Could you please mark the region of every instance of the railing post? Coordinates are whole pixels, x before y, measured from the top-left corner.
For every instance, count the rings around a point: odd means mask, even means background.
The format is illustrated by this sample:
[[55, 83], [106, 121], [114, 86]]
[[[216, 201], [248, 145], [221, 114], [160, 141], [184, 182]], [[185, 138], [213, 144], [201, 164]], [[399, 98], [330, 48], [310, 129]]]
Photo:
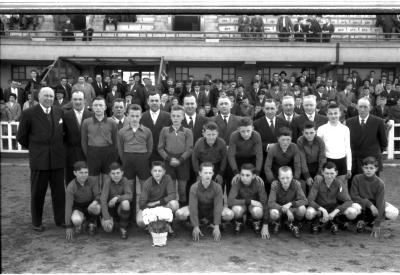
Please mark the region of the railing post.
[[394, 120], [389, 120], [390, 128], [388, 134], [388, 146], [387, 150], [388, 156], [387, 158], [390, 160], [394, 159], [394, 146], [395, 140], [394, 142], [395, 125]]

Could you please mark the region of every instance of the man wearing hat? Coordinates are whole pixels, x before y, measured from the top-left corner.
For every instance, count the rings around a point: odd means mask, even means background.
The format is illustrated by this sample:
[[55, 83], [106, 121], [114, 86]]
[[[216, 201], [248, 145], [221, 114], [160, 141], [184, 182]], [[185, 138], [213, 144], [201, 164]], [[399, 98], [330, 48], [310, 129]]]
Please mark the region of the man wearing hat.
[[204, 95], [200, 90], [201, 85], [199, 81], [195, 81], [194, 84], [194, 91], [190, 94], [194, 96], [196, 100], [197, 106], [204, 106]]
[[66, 98], [65, 100], [65, 91], [62, 89], [57, 89], [56, 92], [56, 99], [54, 101], [54, 106], [62, 107], [68, 103], [69, 102]]
[[282, 83], [286, 82], [286, 83], [290, 82], [287, 80], [287, 73], [285, 71], [281, 71], [279, 77], [279, 82]]
[[139, 73], [135, 73], [134, 75], [129, 77], [129, 83], [128, 87], [127, 92], [128, 93], [132, 94], [132, 104], [137, 104], [141, 106], [142, 110], [146, 110], [146, 102], [145, 89], [143, 85], [141, 84], [140, 79], [140, 75]]

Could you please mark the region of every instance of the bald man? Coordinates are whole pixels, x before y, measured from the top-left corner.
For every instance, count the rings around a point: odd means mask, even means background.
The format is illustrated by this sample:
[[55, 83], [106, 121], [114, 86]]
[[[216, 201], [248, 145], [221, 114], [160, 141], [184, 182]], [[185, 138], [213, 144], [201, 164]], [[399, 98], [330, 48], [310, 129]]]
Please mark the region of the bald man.
[[378, 176], [380, 170], [381, 172], [383, 167], [382, 162], [382, 151], [388, 146], [388, 142], [385, 130], [384, 120], [371, 114], [370, 113], [371, 108], [369, 100], [365, 98], [360, 98], [357, 103], [358, 116], [347, 119], [346, 124], [350, 131], [350, 144], [352, 152], [352, 176], [363, 172], [361, 168], [361, 163], [363, 159], [369, 156], [375, 157], [378, 161], [379, 171], [377, 172]]
[[43, 207], [48, 186], [50, 182], [54, 219], [57, 226], [64, 226], [64, 220], [65, 197], [64, 182], [64, 172], [65, 156], [63, 142], [63, 112], [59, 107], [53, 106], [54, 98], [54, 90], [48, 87], [42, 87], [39, 93], [39, 104], [23, 111], [17, 134], [17, 141], [24, 147], [28, 147], [31, 173], [31, 210], [33, 230], [39, 232], [45, 231], [42, 222]]

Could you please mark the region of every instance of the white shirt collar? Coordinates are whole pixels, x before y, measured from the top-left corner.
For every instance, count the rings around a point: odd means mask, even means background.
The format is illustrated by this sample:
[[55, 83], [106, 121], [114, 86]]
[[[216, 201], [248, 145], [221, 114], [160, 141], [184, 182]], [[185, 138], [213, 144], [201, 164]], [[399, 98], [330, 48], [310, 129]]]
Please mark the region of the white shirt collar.
[[125, 116], [122, 117], [122, 119], [119, 119], [114, 116], [111, 117], [114, 119], [118, 124], [120, 120], [122, 123], [124, 123]]
[[155, 112], [154, 112], [150, 110], [151, 117], [152, 116], [156, 116], [157, 118], [160, 113], [160, 109], [158, 110]]
[[364, 120], [364, 123], [366, 123], [369, 117], [369, 115], [366, 115], [368, 116], [364, 119], [362, 119], [359, 115], [359, 119], [360, 125], [362, 120]]
[[43, 105], [39, 103], [40, 106], [45, 114], [47, 114], [46, 110], [49, 109], [49, 112], [51, 112], [51, 107], [47, 108], [43, 106]]
[[[271, 126], [270, 123], [271, 123], [271, 119], [269, 119], [266, 115], [266, 119], [269, 125]], [[276, 116], [274, 116], [272, 120], [274, 125], [277, 123], [275, 123], [276, 121]]]
[[224, 119], [225, 116], [226, 116], [226, 120], [227, 118], [228, 122], [231, 114], [229, 113], [228, 115], [224, 115], [221, 114], [222, 119]]
[[83, 113], [84, 109], [83, 109], [79, 111], [75, 109], [72, 110], [74, 111], [76, 115], [81, 114], [79, 115], [83, 115]]
[[306, 113], [306, 115], [309, 119], [311, 117], [313, 121], [315, 118], [315, 111], [314, 113], [310, 115]]
[[195, 113], [191, 116], [187, 115], [185, 112], [185, 114], [186, 120], [189, 125], [190, 119], [190, 117], [192, 117], [193, 122], [193, 124], [196, 118], [196, 113]]

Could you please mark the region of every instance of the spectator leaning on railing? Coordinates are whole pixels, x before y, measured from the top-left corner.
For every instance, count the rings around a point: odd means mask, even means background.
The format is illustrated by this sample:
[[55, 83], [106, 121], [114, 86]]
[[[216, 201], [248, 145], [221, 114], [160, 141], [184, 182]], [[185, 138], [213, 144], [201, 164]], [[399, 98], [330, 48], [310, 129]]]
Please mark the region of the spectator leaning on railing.
[[290, 33], [293, 32], [293, 25], [289, 16], [285, 15], [283, 15], [278, 18], [278, 19], [276, 27], [276, 31], [278, 32], [279, 41], [282, 42], [287, 42], [289, 41]]

